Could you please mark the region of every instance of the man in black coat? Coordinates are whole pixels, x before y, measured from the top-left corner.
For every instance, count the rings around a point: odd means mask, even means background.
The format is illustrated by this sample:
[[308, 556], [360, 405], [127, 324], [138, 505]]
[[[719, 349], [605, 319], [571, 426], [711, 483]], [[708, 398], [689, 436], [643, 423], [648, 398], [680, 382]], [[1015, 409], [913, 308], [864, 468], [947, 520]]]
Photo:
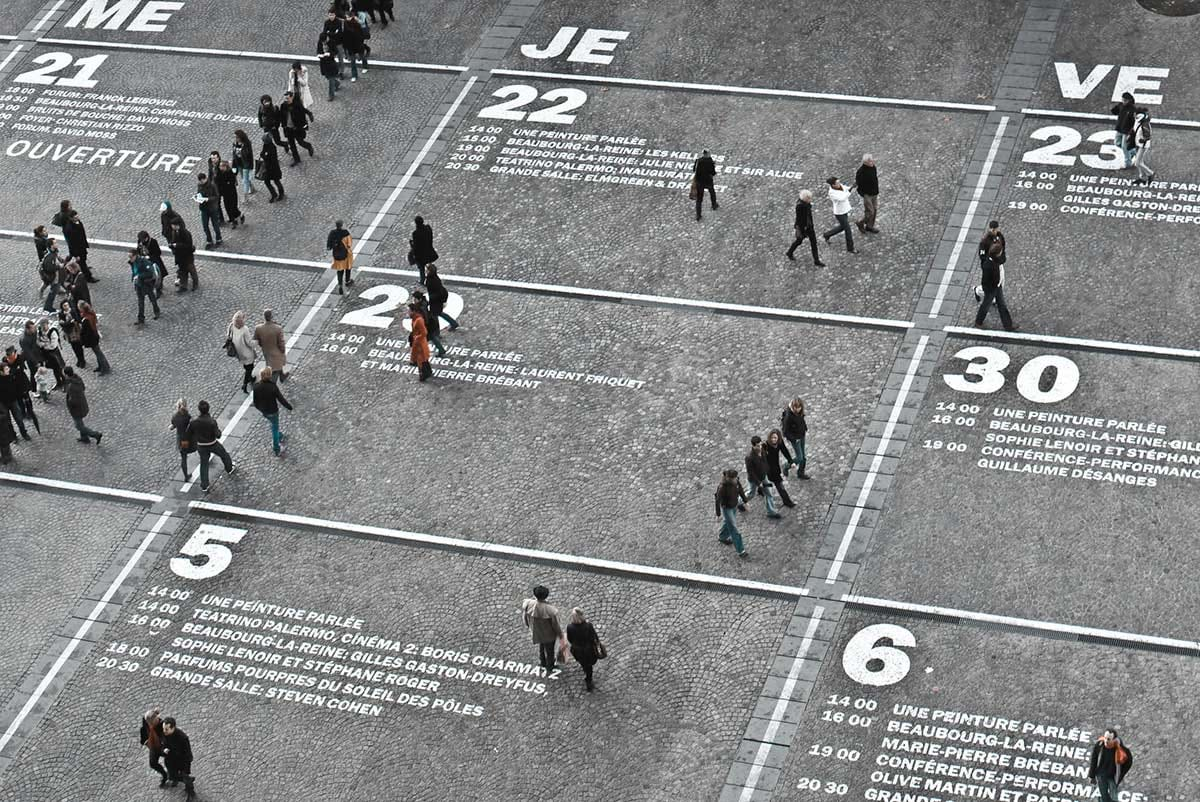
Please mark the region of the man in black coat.
[[1000, 240], [992, 240], [987, 252], [980, 257], [981, 273], [980, 298], [980, 305], [976, 315], [974, 324], [976, 328], [984, 328], [984, 321], [994, 300], [1000, 315], [1002, 323], [1006, 331], [1014, 331], [1016, 328], [1006, 305], [1002, 285], [1003, 281], [1002, 268], [1004, 249]]
[[279, 108], [288, 147], [293, 156], [292, 167], [301, 163], [297, 144], [305, 148], [311, 157], [315, 154], [315, 148], [306, 140], [307, 122], [307, 116], [306, 111], [302, 104], [296, 101], [293, 92], [285, 92], [285, 97]]
[[428, 294], [430, 313], [434, 320], [434, 325], [441, 327], [438, 318], [444, 318], [450, 325], [450, 332], [460, 327], [456, 319], [445, 313], [444, 308], [448, 300], [449, 294], [437, 273], [437, 268], [435, 264], [431, 264], [426, 267], [426, 280], [425, 284]]
[[794, 225], [796, 237], [786, 253], [787, 259], [794, 260], [794, 253], [797, 247], [807, 238], [810, 242], [814, 265], [820, 267], [826, 266], [820, 261], [812, 212], [812, 196], [810, 190], [801, 190], [795, 209], [795, 221]]
[[1120, 148], [1125, 160], [1124, 169], [1130, 169], [1133, 165], [1132, 161], [1135, 150], [1128, 147], [1129, 136], [1135, 125], [1135, 119], [1136, 105], [1134, 95], [1125, 91], [1122, 95], [1122, 102], [1113, 106], [1110, 113], [1116, 115], [1115, 136], [1115, 144]]
[[879, 187], [876, 164], [872, 155], [868, 153], [863, 156], [862, 162], [855, 175], [855, 187], [863, 202], [863, 218], [855, 222], [861, 232], [880, 233], [875, 224], [877, 215]]
[[67, 366], [62, 369], [65, 376], [66, 407], [79, 433], [79, 441], [88, 444], [93, 438], [98, 446], [104, 433], [92, 429], [86, 425], [85, 419], [89, 414], [90, 410], [85, 391], [85, 385], [81, 377], [76, 374], [71, 366]]
[[717, 171], [715, 163], [707, 149], [704, 149], [701, 155], [694, 163], [695, 201], [696, 221], [701, 220], [702, 203], [704, 192], [707, 188], [710, 196], [711, 207], [714, 211], [719, 208], [715, 195], [714, 181]]
[[1121, 741], [1116, 730], [1109, 727], [1095, 744], [1090, 757], [1088, 778], [1096, 783], [1101, 802], [1118, 802], [1118, 786], [1131, 770], [1133, 763], [1132, 750]]
[[195, 799], [194, 778], [191, 773], [193, 757], [189, 739], [185, 732], [177, 727], [176, 720], [172, 717], [167, 717], [162, 720], [163, 732], [162, 742], [166, 765], [172, 786], [177, 786], [180, 781], [184, 782], [188, 800]]
[[170, 240], [170, 246], [174, 256], [177, 270], [177, 292], [186, 292], [189, 276], [192, 282], [192, 290], [198, 289], [198, 276], [195, 264], [195, 246], [191, 235], [181, 217], [172, 221], [172, 236]]
[[68, 216], [63, 225], [63, 233], [68, 245], [69, 255], [77, 259], [82, 272], [89, 283], [94, 283], [98, 281], [91, 272], [87, 264], [87, 254], [89, 247], [85, 229], [77, 211], [73, 210], [68, 211]]

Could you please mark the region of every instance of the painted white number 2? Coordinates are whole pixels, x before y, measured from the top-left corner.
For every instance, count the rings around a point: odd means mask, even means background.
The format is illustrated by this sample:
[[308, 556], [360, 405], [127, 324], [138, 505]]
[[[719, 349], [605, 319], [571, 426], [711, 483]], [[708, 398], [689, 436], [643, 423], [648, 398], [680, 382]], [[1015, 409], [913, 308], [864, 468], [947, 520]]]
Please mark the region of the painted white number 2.
[[[915, 636], [908, 629], [894, 624], [876, 624], [865, 627], [853, 636], [844, 648], [842, 661], [843, 669], [849, 678], [860, 684], [881, 687], [894, 684], [903, 680], [910, 670], [910, 660], [907, 654], [898, 647], [911, 648], [916, 646]], [[889, 639], [893, 646], [879, 645], [880, 640]]]
[[[1069, 167], [1075, 165], [1076, 157], [1068, 152], [1078, 147], [1082, 141], [1082, 134], [1077, 130], [1068, 126], [1052, 125], [1039, 128], [1031, 133], [1031, 138], [1040, 141], [1050, 141], [1050, 144], [1027, 151], [1023, 156], [1023, 163]], [[1121, 151], [1114, 143], [1115, 132], [1111, 129], [1094, 132], [1088, 138], [1089, 142], [1101, 144], [1100, 155], [1083, 154], [1078, 157], [1086, 166], [1098, 169], [1119, 170], [1124, 166], [1124, 156]]]
[[[1069, 397], [1077, 388], [1080, 378], [1078, 366], [1071, 359], [1056, 355], [1040, 355], [1030, 360], [1020, 370], [1017, 377], [1017, 388], [1022, 397], [1031, 402], [1045, 404], [1057, 403]], [[1002, 350], [987, 346], [971, 346], [957, 351], [955, 357], [970, 362], [961, 374], [944, 374], [943, 379], [950, 388], [957, 391], [979, 394], [989, 394], [1000, 390], [1006, 381], [1002, 371], [1009, 365], [1010, 357]], [[1055, 369], [1055, 379], [1048, 389], [1041, 390], [1041, 381], [1048, 367]], [[967, 376], [977, 377], [970, 380]]]
[[[34, 58], [33, 63], [45, 66], [19, 74], [13, 81], [20, 83], [47, 85], [56, 85], [61, 87], [91, 89], [99, 83], [91, 78], [109, 56], [103, 54], [76, 59], [70, 54], [63, 52], [49, 52]], [[73, 77], [56, 78], [53, 75], [71, 66], [73, 63], [79, 68]]]
[[[208, 524], [201, 524], [180, 550], [182, 556], [173, 557], [170, 561], [170, 568], [177, 575], [185, 579], [196, 580], [208, 579], [217, 576], [229, 566], [232, 560], [232, 551], [222, 543], [236, 544], [245, 536], [246, 530]], [[192, 557], [203, 557], [204, 561], [198, 564], [192, 561]]]
[[[362, 291], [358, 297], [368, 299], [383, 298], [379, 301], [367, 307], [349, 312], [340, 319], [340, 324], [382, 329], [388, 329], [393, 323], [396, 317], [390, 313], [399, 308], [409, 300], [409, 291], [400, 285], [385, 285], [371, 287]], [[457, 318], [464, 310], [464, 300], [460, 294], [449, 292], [444, 310], [450, 317]], [[411, 331], [411, 321], [406, 317], [403, 323], [405, 329]], [[450, 325], [443, 319], [438, 319], [442, 330]]]
[[485, 107], [477, 116], [481, 118], [523, 121], [534, 123], [569, 124], [575, 121], [576, 115], [567, 113], [582, 107], [588, 98], [585, 92], [574, 88], [559, 88], [550, 90], [540, 96], [543, 101], [562, 101], [555, 105], [528, 113], [518, 110], [538, 99], [538, 90], [533, 86], [517, 84], [501, 87], [492, 93], [493, 97], [510, 98], [502, 102]]

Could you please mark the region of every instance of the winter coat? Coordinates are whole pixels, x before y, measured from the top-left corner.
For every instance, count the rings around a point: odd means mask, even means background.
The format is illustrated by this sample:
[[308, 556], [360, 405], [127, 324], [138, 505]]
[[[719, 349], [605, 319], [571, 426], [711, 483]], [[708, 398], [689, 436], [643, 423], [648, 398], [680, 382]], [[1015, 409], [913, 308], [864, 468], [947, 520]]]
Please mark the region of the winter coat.
[[782, 438], [777, 444], [773, 446], [768, 439], [763, 444], [767, 466], [767, 476], [773, 482], [782, 482], [782, 474], [779, 460], [781, 455], [790, 462], [791, 460], [791, 455]]
[[195, 443], [190, 439], [189, 428], [192, 419], [190, 413], [182, 411], [176, 411], [171, 418], [171, 426], [175, 431], [178, 450], [190, 453], [195, 450]]
[[566, 634], [570, 647], [572, 656], [582, 665], [594, 665], [598, 659], [598, 650], [599, 638], [593, 626], [589, 621], [582, 623], [569, 623], [566, 629]]
[[799, 234], [805, 234], [815, 230], [812, 211], [812, 206], [810, 202], [801, 200], [797, 202], [795, 209], [795, 228]]
[[849, 190], [844, 187], [840, 189], [830, 186], [828, 192], [828, 196], [832, 206], [832, 211], [835, 216], [849, 213], [851, 208]]
[[98, 322], [94, 311], [81, 314], [80, 327], [81, 344], [85, 347], [94, 348], [99, 345], [101, 338], [98, 329]]
[[415, 365], [421, 365], [430, 361], [430, 350], [428, 340], [428, 329], [425, 317], [421, 310], [415, 309], [411, 311], [410, 317], [412, 324], [412, 331], [410, 337], [410, 362]]
[[70, 415], [74, 418], [86, 418], [90, 412], [85, 392], [85, 385], [81, 377], [74, 375], [65, 377], [66, 405]]
[[240, 328], [236, 327], [231, 323], [227, 330], [227, 335], [232, 341], [239, 360], [244, 365], [252, 365], [258, 359], [252, 332], [248, 325], [243, 324]]
[[311, 108], [313, 104], [313, 98], [309, 86], [309, 79], [307, 67], [302, 64], [299, 72], [289, 69], [286, 91], [291, 91], [300, 101], [305, 108]]
[[35, 235], [34, 238], [35, 247], [37, 252], [37, 259], [40, 264], [49, 250], [49, 236]]
[[336, 59], [336, 55], [332, 46], [319, 46], [317, 52], [319, 59], [320, 72], [322, 76], [328, 78], [337, 77], [339, 74]]
[[711, 156], [701, 156], [694, 162], [694, 177], [699, 187], [712, 187], [714, 184], [714, 179], [717, 172], [715, 163]]
[[217, 421], [208, 414], [202, 414], [192, 419], [187, 429], [188, 438], [193, 446], [210, 445], [221, 438], [222, 433]]
[[307, 119], [304, 106], [293, 100], [281, 103], [279, 107], [280, 115], [285, 132], [297, 138], [303, 138], [307, 128]]
[[73, 314], [58, 312], [59, 327], [68, 342], [73, 343], [81, 343], [81, 326], [80, 322]]
[[263, 130], [270, 131], [278, 128], [281, 122], [281, 119], [278, 108], [272, 103], [264, 106], [260, 103], [258, 110], [258, 121], [260, 126]]
[[428, 299], [430, 311], [433, 317], [437, 317], [444, 309], [449, 294], [439, 276], [432, 274], [427, 274], [425, 286], [428, 294]]
[[342, 40], [342, 46], [348, 54], [358, 54], [363, 52], [365, 44], [365, 33], [363, 29], [359, 24], [356, 17], [351, 17], [346, 20], [343, 25]]
[[[326, 248], [333, 253], [333, 260], [330, 268], [336, 271], [349, 270], [353, 267], [353, 259], [354, 259], [352, 238], [349, 231], [343, 228], [335, 228], [328, 233], [327, 238]], [[339, 248], [343, 255], [339, 258], [338, 254]]]
[[268, 136], [264, 138], [260, 154], [260, 162], [262, 166], [261, 175], [261, 179], [265, 181], [270, 180], [279, 181], [282, 177], [282, 170], [279, 162], [277, 146], [272, 142]]
[[1136, 107], [1134, 103], [1126, 103], [1122, 102], [1113, 106], [1110, 113], [1117, 116], [1116, 125], [1116, 131], [1127, 134], [1133, 130], [1135, 121]]
[[[1102, 741], [1098, 740], [1093, 748], [1089, 764], [1088, 778], [1093, 781], [1097, 776], [1104, 777], [1111, 777], [1119, 784], [1131, 770], [1133, 762], [1132, 750], [1120, 741], [1112, 748], [1105, 747]], [[1123, 754], [1124, 758], [1123, 762], [1118, 762], [1118, 750]]]
[[550, 643], [556, 641], [562, 633], [562, 629], [558, 619], [559, 611], [553, 605], [530, 598], [524, 600], [522, 604], [523, 619], [531, 634], [532, 643]]
[[14, 409], [11, 405], [0, 402], [0, 445], [7, 447], [16, 442], [16, 433], [12, 425], [10, 418], [10, 409]]
[[185, 228], [180, 228], [173, 243], [171, 245], [175, 260], [177, 265], [190, 265], [194, 259], [195, 248], [193, 239], [189, 230]]
[[857, 191], [860, 196], [875, 196], [879, 194], [879, 187], [876, 167], [863, 164], [856, 170], [855, 183]]
[[23, 332], [18, 342], [20, 353], [28, 363], [35, 366], [42, 363], [44, 359], [38, 344], [38, 337], [36, 329], [32, 332]]
[[431, 225], [424, 223], [415, 228], [410, 238], [410, 246], [415, 264], [426, 265], [437, 261], [438, 255], [433, 245], [434, 233]]
[[75, 220], [66, 222], [63, 227], [63, 233], [68, 245], [68, 251], [71, 256], [85, 257], [89, 248], [85, 227], [82, 222]]
[[196, 202], [198, 207], [202, 209], [206, 207], [209, 213], [214, 215], [219, 214], [220, 203], [217, 188], [212, 180], [197, 183], [197, 197]]
[[714, 494], [717, 515], [721, 514], [723, 509], [733, 509], [749, 500], [740, 479], [730, 480], [722, 479]]
[[258, 342], [264, 360], [273, 372], [282, 372], [286, 365], [286, 342], [283, 329], [279, 324], [272, 322], [265, 322], [254, 328], [254, 338]]
[[238, 186], [236, 173], [232, 170], [225, 171], [220, 169], [216, 174], [214, 181], [218, 192], [222, 198], [231, 199], [236, 202], [238, 195]]
[[746, 471], [747, 479], [751, 484], [766, 482], [768, 469], [766, 457], [763, 453], [752, 450], [746, 456], [744, 462]]
[[260, 412], [264, 414], [278, 414], [280, 404], [289, 410], [294, 409], [283, 395], [277, 384], [273, 381], [260, 381], [254, 383], [252, 393], [253, 405]]
[[193, 758], [189, 739], [183, 730], [177, 728], [169, 735], [164, 735], [162, 741], [166, 767], [173, 775], [190, 775], [190, 769]]
[[808, 428], [804, 412], [795, 413], [788, 404], [783, 411], [781, 415], [780, 428], [785, 439], [792, 440], [798, 440], [803, 442]]
[[174, 236], [172, 224], [176, 220], [183, 222], [182, 216], [173, 208], [168, 208], [160, 213], [161, 233], [170, 246], [174, 241]]
[[254, 153], [252, 144], [248, 142], [235, 141], [232, 147], [232, 158], [231, 165], [238, 171], [250, 171], [252, 174], [254, 167]]

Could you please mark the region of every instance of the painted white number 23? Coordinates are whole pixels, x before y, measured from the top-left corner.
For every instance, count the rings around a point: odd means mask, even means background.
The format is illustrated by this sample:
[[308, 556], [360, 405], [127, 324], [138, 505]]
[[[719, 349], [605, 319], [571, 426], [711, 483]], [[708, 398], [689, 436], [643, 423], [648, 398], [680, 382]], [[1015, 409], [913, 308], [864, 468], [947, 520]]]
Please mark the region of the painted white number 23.
[[[170, 568], [177, 575], [185, 579], [196, 580], [208, 579], [217, 576], [231, 565], [233, 553], [225, 544], [237, 544], [245, 535], [247, 530], [202, 523], [180, 549], [181, 556], [173, 557], [170, 561]], [[192, 561], [194, 557], [205, 558], [198, 564]]]
[[492, 93], [492, 97], [509, 98], [503, 102], [487, 106], [478, 113], [479, 118], [511, 120], [519, 121], [524, 120], [533, 123], [568, 124], [573, 123], [577, 115], [569, 113], [583, 106], [587, 99], [586, 92], [573, 88], [558, 88], [550, 90], [541, 95], [542, 101], [561, 101], [555, 105], [527, 113], [518, 110], [539, 98], [538, 90], [533, 86], [517, 84], [501, 87]]
[[[1023, 156], [1023, 163], [1069, 167], [1075, 164], [1076, 156], [1068, 153], [1080, 145], [1083, 139], [1081, 132], [1068, 126], [1053, 125], [1037, 128], [1030, 135], [1033, 140], [1048, 141], [1049, 144], [1027, 151]], [[1118, 170], [1124, 166], [1124, 156], [1114, 142], [1115, 131], [1107, 129], [1088, 135], [1088, 142], [1100, 144], [1099, 155], [1081, 154], [1078, 159], [1086, 166], [1098, 169]]]
[[[1056, 355], [1040, 355], [1028, 361], [1020, 370], [1017, 377], [1017, 391], [1028, 401], [1045, 404], [1056, 403], [1069, 397], [1077, 388], [1080, 378], [1078, 366], [1071, 359]], [[943, 379], [950, 388], [957, 391], [979, 394], [988, 394], [996, 392], [1002, 388], [1005, 382], [1003, 371], [1009, 364], [1010, 358], [1006, 352], [996, 348], [985, 346], [971, 346], [957, 351], [955, 357], [969, 362], [962, 374], [944, 374]], [[1045, 390], [1041, 390], [1041, 382], [1046, 370], [1051, 368], [1055, 371], [1053, 383]]]

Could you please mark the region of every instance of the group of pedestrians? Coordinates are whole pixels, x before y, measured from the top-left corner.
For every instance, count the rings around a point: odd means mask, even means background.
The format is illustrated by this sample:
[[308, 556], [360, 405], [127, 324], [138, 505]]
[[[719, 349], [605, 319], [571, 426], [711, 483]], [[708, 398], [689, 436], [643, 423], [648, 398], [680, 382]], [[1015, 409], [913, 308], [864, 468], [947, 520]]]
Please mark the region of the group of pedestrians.
[[805, 404], [802, 398], [796, 397], [786, 405], [781, 414], [779, 427], [770, 430], [765, 438], [755, 434], [750, 440], [750, 448], [744, 459], [745, 470], [750, 487], [748, 492], [742, 483], [737, 469], [725, 469], [714, 495], [716, 516], [723, 522], [717, 536], [720, 543], [734, 546], [738, 557], [747, 558], [749, 554], [737, 525], [737, 513], [747, 511], [747, 506], [755, 496], [763, 496], [767, 518], [776, 519], [782, 518], [772, 494], [772, 487], [778, 493], [783, 506], [789, 508], [797, 506], [787, 491], [784, 481], [794, 465], [798, 480], [808, 480], [806, 452], [807, 425]]
[[1148, 108], [1137, 105], [1135, 97], [1129, 92], [1124, 92], [1120, 103], [1113, 106], [1110, 113], [1116, 116], [1114, 143], [1120, 150], [1124, 158], [1124, 169], [1136, 168], [1137, 178], [1131, 182], [1135, 185], [1152, 185], [1156, 173], [1150, 166], [1148, 158], [1151, 145], [1152, 130]]
[[191, 772], [193, 757], [190, 740], [186, 733], [178, 727], [175, 717], [162, 717], [160, 708], [150, 708], [142, 717], [139, 736], [141, 744], [147, 749], [149, 766], [160, 778], [159, 787], [177, 786], [180, 782], [184, 783], [188, 801], [195, 798], [195, 779]]
[[571, 610], [567, 627], [562, 629], [559, 610], [548, 602], [550, 590], [542, 584], [533, 587], [533, 597], [525, 599], [521, 606], [523, 621], [539, 651], [539, 664], [549, 676], [558, 665], [564, 665], [572, 659], [582, 667], [587, 692], [594, 691], [594, 667], [598, 661], [607, 657], [607, 650], [600, 639], [593, 624], [588, 621], [580, 608], [576, 607]]

